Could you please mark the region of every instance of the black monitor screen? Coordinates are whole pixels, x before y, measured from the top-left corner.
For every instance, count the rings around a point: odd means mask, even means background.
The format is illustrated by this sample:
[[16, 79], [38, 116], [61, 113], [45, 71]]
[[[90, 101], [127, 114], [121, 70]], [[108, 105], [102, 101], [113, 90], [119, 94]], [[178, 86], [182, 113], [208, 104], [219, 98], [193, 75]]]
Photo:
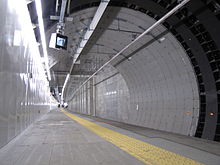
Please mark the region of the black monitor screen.
[[56, 48], [67, 49], [67, 36], [64, 36], [60, 34], [57, 34], [56, 39], [56, 45], [55, 46]]

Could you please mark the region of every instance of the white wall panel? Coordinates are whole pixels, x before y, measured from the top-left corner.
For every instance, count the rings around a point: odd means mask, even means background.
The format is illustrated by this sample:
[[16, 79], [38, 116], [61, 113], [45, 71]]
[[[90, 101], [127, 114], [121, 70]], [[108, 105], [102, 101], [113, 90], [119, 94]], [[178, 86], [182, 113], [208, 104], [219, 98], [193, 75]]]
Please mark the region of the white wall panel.
[[[38, 48], [36, 42], [29, 14], [25, 0], [16, 0], [18, 1], [9, 0], [7, 1], [0, 1], [0, 16], [1, 20], [0, 29], [0, 87], [1, 91], [0, 102], [0, 147], [8, 143], [13, 138], [21, 132], [41, 116], [49, 110], [49, 85], [45, 77]], [[33, 77], [29, 77], [31, 73]]]

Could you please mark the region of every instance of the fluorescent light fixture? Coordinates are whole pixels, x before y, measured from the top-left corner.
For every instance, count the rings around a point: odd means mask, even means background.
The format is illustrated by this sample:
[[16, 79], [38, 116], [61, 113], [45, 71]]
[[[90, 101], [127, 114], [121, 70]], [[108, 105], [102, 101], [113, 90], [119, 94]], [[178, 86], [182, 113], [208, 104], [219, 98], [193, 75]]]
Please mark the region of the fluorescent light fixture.
[[64, 99], [63, 96], [64, 95], [64, 91], [70, 76], [70, 74], [68, 73], [65, 80], [64, 85], [62, 89], [61, 99], [61, 103]]
[[[108, 5], [108, 2], [109, 4], [110, 0], [104, 0], [106, 1], [101, 1], [101, 2], [98, 8], [90, 25], [89, 26], [89, 27], [85, 33], [83, 37], [83, 39], [80, 43], [79, 46], [76, 51], [74, 55], [72, 56], [74, 57], [73, 64], [72, 64], [73, 66], [80, 55], [83, 49], [89, 40], [97, 26]], [[83, 29], [80, 31], [83, 32]]]
[[159, 41], [160, 43], [164, 41], [165, 39], [165, 37], [163, 37], [159, 39]]
[[65, 102], [64, 105], [65, 108], [69, 105]]
[[42, 15], [42, 9], [41, 0], [35, 0], [36, 8], [38, 17], [39, 29], [40, 29], [41, 41], [43, 49], [44, 56], [44, 60], [46, 67], [48, 78], [49, 82], [51, 80], [51, 76], [49, 66], [48, 53], [47, 55], [46, 41], [45, 36], [44, 25]]
[[36, 24], [32, 24], [33, 29], [34, 29], [38, 26]]
[[26, 3], [29, 4], [34, 0], [26, 0]]
[[[38, 48], [41, 44], [38, 42], [36, 42], [36, 46], [37, 44]], [[44, 61], [43, 59], [42, 61]]]
[[[109, 2], [111, 1], [109, 0], [104, 0], [106, 1], [101, 1], [92, 21], [88, 28], [83, 37], [83, 39], [79, 44], [79, 46], [76, 51], [74, 55], [73, 56], [73, 62], [71, 66], [69, 74], [70, 72], [71, 74], [74, 65], [78, 59], [78, 58], [80, 55], [84, 47], [85, 46], [92, 35], [98, 24], [107, 7]], [[63, 93], [65, 89], [65, 85], [64, 84], [62, 92], [62, 96], [63, 96]], [[63, 98], [61, 97], [61, 102]], [[82, 28], [81, 33], [83, 30]], [[67, 78], [66, 80], [68, 81]], [[80, 61], [79, 62], [80, 64]]]
[[56, 33], [52, 33], [51, 36], [49, 46], [50, 48], [54, 48], [55, 50], [56, 38]]

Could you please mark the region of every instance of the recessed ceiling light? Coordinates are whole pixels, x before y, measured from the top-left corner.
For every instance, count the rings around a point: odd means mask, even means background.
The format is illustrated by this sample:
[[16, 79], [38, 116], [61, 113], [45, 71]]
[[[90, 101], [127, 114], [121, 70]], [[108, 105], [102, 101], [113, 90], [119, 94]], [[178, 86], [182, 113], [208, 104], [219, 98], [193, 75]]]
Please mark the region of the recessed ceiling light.
[[40, 32], [42, 47], [43, 49], [44, 59], [47, 71], [48, 78], [49, 82], [51, 80], [51, 76], [50, 72], [49, 63], [47, 51], [46, 42], [44, 27], [42, 12], [42, 9], [41, 0], [35, 0], [36, 7], [38, 18]]
[[209, 113], [210, 116], [214, 116], [214, 113], [212, 112]]
[[159, 42], [163, 42], [165, 39], [165, 37], [163, 37], [159, 39]]

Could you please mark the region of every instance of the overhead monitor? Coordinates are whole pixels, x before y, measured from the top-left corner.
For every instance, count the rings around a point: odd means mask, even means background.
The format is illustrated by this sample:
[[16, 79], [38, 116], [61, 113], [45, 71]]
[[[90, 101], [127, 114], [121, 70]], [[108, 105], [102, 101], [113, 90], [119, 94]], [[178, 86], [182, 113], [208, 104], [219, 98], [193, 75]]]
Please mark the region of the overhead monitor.
[[68, 40], [67, 36], [61, 35], [62, 34], [58, 34], [57, 33], [56, 38], [55, 48], [61, 49], [65, 49], [66, 51], [67, 47], [67, 44]]

